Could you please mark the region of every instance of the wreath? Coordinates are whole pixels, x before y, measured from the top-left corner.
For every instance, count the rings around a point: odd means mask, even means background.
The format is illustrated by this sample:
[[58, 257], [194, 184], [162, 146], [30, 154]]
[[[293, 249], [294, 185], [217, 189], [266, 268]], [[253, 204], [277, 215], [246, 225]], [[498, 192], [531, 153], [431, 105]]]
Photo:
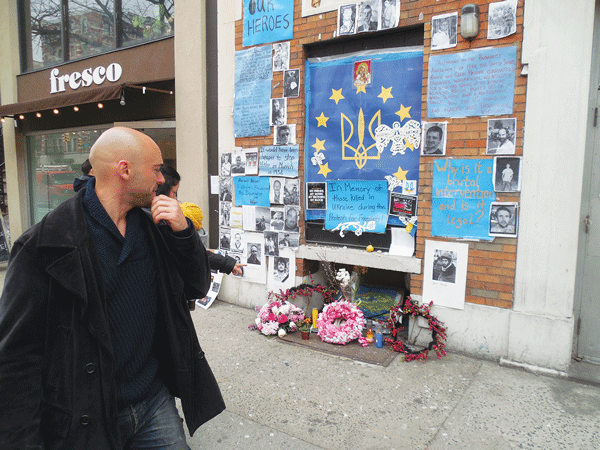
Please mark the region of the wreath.
[[[444, 324], [431, 314], [430, 309], [433, 303], [418, 305], [412, 302], [410, 297], [407, 297], [402, 308], [398, 305], [391, 308], [388, 324], [392, 335], [396, 340], [386, 337], [385, 342], [391, 344], [392, 349], [398, 352], [404, 353], [404, 361], [409, 362], [415, 360], [427, 360], [429, 351], [434, 349], [438, 359], [447, 355], [445, 348], [445, 342], [447, 338], [447, 331]], [[432, 334], [432, 340], [427, 347], [421, 350], [412, 350], [406, 347], [402, 341], [396, 339], [399, 332], [400, 328], [396, 326], [398, 319], [401, 315], [421, 316], [428, 320], [429, 328]]]
[[352, 340], [358, 339], [360, 344], [365, 348], [368, 344], [367, 339], [362, 336], [362, 330], [365, 325], [364, 315], [356, 305], [347, 301], [336, 301], [326, 305], [318, 317], [317, 322], [318, 331], [317, 335], [325, 342], [345, 345]]

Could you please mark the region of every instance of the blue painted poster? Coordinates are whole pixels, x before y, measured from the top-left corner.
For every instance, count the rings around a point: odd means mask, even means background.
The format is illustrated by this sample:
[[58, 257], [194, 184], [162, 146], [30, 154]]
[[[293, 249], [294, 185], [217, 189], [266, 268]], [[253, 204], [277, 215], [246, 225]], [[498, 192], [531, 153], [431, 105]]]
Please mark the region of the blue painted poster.
[[234, 111], [234, 137], [267, 136], [271, 134], [270, 121], [270, 104], [272, 77], [272, 46], [263, 46], [235, 52], [235, 88]]
[[325, 229], [329, 230], [338, 231], [342, 234], [348, 230], [358, 235], [364, 232], [385, 233], [388, 217], [389, 201], [388, 186], [386, 181], [350, 180], [327, 181], [327, 208], [325, 222]]
[[270, 206], [269, 193], [269, 177], [234, 177], [235, 206], [251, 205], [249, 206]]
[[294, 0], [244, 0], [243, 43], [244, 47], [274, 42], [284, 40], [289, 40], [293, 38], [293, 30]]
[[[414, 51], [394, 51], [384, 50], [379, 53], [341, 58], [327, 61], [307, 61], [305, 67], [306, 130], [305, 147], [305, 182], [321, 182], [331, 180], [371, 180], [384, 182], [389, 192], [403, 192], [405, 182], [416, 192], [419, 175], [423, 54], [422, 50]], [[306, 220], [325, 219], [330, 207], [330, 203], [327, 210], [306, 210]], [[388, 224], [403, 225], [398, 217], [388, 216]]]
[[513, 110], [515, 81], [516, 59], [516, 46], [479, 49], [465, 52], [447, 54], [431, 55], [429, 60], [427, 112], [428, 118], [462, 117], [512, 114]]
[[454, 159], [434, 159], [432, 198], [432, 214], [431, 235], [435, 236], [492, 240], [488, 233], [490, 204], [495, 200], [495, 195], [493, 183], [493, 159]]
[[266, 146], [260, 148], [259, 176], [275, 176], [293, 178], [298, 177], [299, 153], [299, 145], [291, 146]]

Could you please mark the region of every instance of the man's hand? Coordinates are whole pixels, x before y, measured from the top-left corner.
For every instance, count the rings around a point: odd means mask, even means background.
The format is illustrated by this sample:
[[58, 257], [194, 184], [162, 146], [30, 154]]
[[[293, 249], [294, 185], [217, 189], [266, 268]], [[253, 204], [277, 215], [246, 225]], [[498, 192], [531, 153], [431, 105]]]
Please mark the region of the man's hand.
[[182, 231], [188, 227], [188, 223], [176, 199], [164, 195], [160, 195], [153, 198], [151, 207], [151, 211], [154, 222], [158, 224], [163, 219], [171, 228], [175, 232]]
[[232, 272], [233, 275], [241, 276], [243, 273], [243, 267], [245, 267], [247, 265], [245, 264], [236, 263]]

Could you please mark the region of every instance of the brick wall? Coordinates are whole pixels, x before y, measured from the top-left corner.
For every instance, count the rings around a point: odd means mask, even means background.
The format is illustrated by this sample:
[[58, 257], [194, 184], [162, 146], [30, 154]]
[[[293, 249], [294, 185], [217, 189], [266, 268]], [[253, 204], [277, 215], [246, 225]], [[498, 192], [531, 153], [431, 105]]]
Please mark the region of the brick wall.
[[[521, 47], [523, 27], [523, 2], [518, 2], [517, 15], [517, 33], [501, 39], [487, 40], [488, 7], [490, 2], [479, 0], [445, 1], [441, 0], [402, 0], [399, 29], [419, 24], [424, 24], [424, 60], [423, 75], [422, 120], [427, 121], [427, 95], [428, 63], [430, 54], [444, 54], [491, 46], [498, 47], [517, 45], [517, 63], [513, 114], [493, 117], [513, 117], [517, 119], [515, 143], [517, 156], [522, 156], [522, 146], [525, 110], [526, 77], [521, 76]], [[512, 308], [516, 260], [517, 239], [496, 237], [492, 242], [469, 242], [469, 256], [466, 293], [467, 302], [507, 308]], [[301, 18], [301, 0], [296, 0], [294, 18], [294, 37], [290, 42], [290, 68], [300, 68], [301, 92], [299, 98], [288, 98], [288, 123], [296, 123], [297, 141], [300, 147], [300, 160], [303, 161], [304, 138], [304, 65], [305, 57], [303, 45], [321, 40], [333, 39], [337, 26], [337, 11]], [[487, 123], [488, 117], [470, 117], [457, 119], [434, 119], [434, 121], [448, 121], [446, 157], [463, 158], [494, 158], [486, 155]], [[419, 222], [416, 243], [416, 258], [424, 258], [425, 240], [431, 239], [431, 201], [434, 157], [422, 156], [420, 164], [418, 218]], [[459, 21], [457, 46], [449, 49], [430, 51], [432, 16], [458, 11]], [[470, 3], [480, 4], [480, 30], [478, 36], [470, 42], [460, 36], [460, 7]], [[267, 137], [245, 138], [236, 138], [236, 145], [242, 147], [258, 147], [273, 144], [273, 135]], [[273, 72], [272, 98], [283, 97], [283, 72]], [[423, 275], [411, 275], [411, 294], [422, 294]], [[236, 22], [236, 50], [242, 50], [243, 20]], [[519, 194], [497, 193], [496, 201], [519, 202]], [[297, 259], [297, 275], [304, 276], [308, 265]], [[303, 179], [303, 164], [300, 164], [299, 179]], [[375, 33], [366, 33], [366, 39]], [[434, 240], [444, 240], [436, 236]]]

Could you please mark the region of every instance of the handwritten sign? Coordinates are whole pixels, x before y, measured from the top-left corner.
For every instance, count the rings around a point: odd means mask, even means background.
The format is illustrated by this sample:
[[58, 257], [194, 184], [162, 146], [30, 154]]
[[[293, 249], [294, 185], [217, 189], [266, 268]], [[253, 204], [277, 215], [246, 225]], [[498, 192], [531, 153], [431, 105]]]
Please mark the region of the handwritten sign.
[[299, 153], [299, 145], [291, 146], [269, 146], [261, 147], [260, 152], [260, 157], [259, 166], [260, 176], [276, 176], [293, 178], [298, 177]]
[[289, 40], [293, 38], [293, 30], [294, 0], [244, 0], [243, 47], [261, 44], [284, 40]]
[[270, 206], [269, 195], [269, 178], [263, 177], [234, 177], [235, 203], [236, 206], [248, 205], [253, 206]]
[[272, 71], [272, 46], [262, 46], [245, 50], [237, 51], [235, 55], [235, 88], [234, 111], [234, 137], [267, 136], [271, 134], [269, 115], [270, 115], [270, 106]]
[[325, 230], [353, 231], [357, 234], [364, 232], [385, 233], [388, 216], [389, 199], [386, 181], [354, 180], [327, 181], [327, 201], [328, 207], [325, 218]]
[[431, 231], [433, 236], [468, 238], [487, 240], [491, 239], [488, 233], [488, 228], [490, 205], [495, 199], [492, 176], [493, 170], [493, 159], [434, 159], [432, 203], [432, 227]]
[[306, 182], [306, 210], [323, 210], [327, 209], [327, 182]]
[[429, 64], [428, 101], [428, 110], [427, 114], [429, 118], [478, 116], [512, 114], [513, 110], [516, 60], [516, 46], [476, 50], [465, 52], [430, 56]]

